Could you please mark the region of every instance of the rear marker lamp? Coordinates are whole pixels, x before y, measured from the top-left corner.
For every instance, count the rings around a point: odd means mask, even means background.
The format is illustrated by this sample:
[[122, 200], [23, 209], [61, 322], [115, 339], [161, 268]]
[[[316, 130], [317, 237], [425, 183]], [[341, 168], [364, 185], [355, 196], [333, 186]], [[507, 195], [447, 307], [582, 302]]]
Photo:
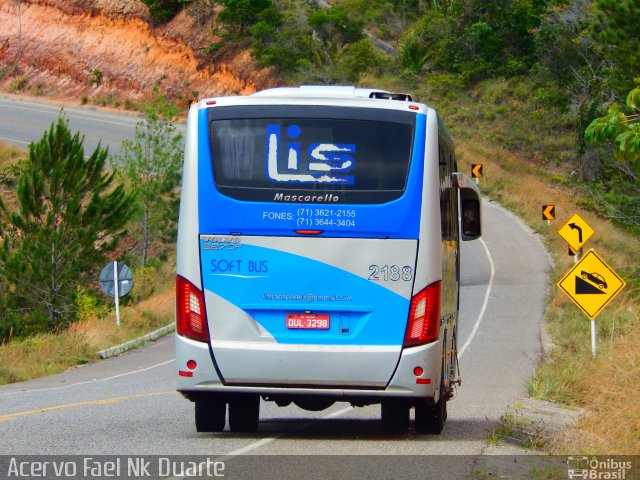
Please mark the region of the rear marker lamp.
[[404, 347], [411, 347], [437, 341], [439, 333], [440, 311], [440, 302], [441, 282], [439, 281], [429, 285], [412, 298], [404, 341]]
[[194, 340], [205, 342], [209, 342], [209, 334], [204, 306], [204, 297], [202, 291], [196, 287], [190, 282], [177, 274], [176, 279], [177, 325], [176, 329], [178, 334]]
[[197, 362], [192, 359], [187, 361], [186, 365], [188, 370], [179, 370], [178, 374], [180, 375], [178, 376], [189, 377], [193, 377], [193, 372], [197, 367]]

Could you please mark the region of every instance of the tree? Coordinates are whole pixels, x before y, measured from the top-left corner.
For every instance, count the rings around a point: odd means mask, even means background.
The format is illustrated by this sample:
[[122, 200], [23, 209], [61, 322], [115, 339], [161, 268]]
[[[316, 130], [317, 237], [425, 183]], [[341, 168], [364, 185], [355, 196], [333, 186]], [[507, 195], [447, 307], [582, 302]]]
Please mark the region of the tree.
[[132, 213], [130, 196], [125, 193], [123, 185], [113, 185], [113, 173], [105, 173], [108, 150], [99, 146], [85, 159], [82, 136], [78, 133], [72, 134], [65, 119], [62, 115], [38, 142], [29, 144], [29, 158], [21, 165], [16, 188], [18, 206], [16, 212], [10, 212], [0, 200], [4, 239], [0, 254], [0, 290], [4, 293], [2, 301], [4, 310], [28, 324], [28, 329], [34, 331], [59, 328], [74, 318], [76, 289], [105, 260], [106, 254], [116, 248]]
[[614, 104], [609, 107], [607, 115], [594, 119], [585, 132], [585, 137], [588, 142], [607, 143], [612, 144], [614, 157], [620, 161], [637, 167], [640, 162], [640, 78], [635, 78], [636, 86], [627, 96], [626, 105], [630, 113], [625, 115], [618, 104]]
[[261, 66], [273, 66], [281, 73], [290, 74], [303, 69], [323, 65], [323, 58], [321, 48], [317, 41], [313, 38], [312, 32], [307, 22], [306, 13], [302, 8], [289, 8], [281, 11], [275, 8], [271, 8], [262, 12], [259, 16], [259, 21], [251, 27], [250, 32], [252, 39], [252, 54]]
[[364, 21], [353, 14], [341, 6], [336, 6], [323, 9], [319, 9], [311, 13], [308, 18], [308, 23], [323, 42], [328, 46], [331, 53], [343, 46], [350, 43], [354, 43], [360, 40], [364, 37], [363, 31]]
[[218, 15], [218, 20], [236, 29], [239, 35], [243, 35], [246, 27], [251, 25], [257, 21], [259, 14], [272, 6], [271, 0], [223, 0], [224, 8]]
[[[627, 114], [619, 105], [614, 104], [609, 107], [607, 114], [592, 121], [585, 131], [585, 138], [587, 142], [607, 145], [612, 153], [613, 163], [610, 167], [615, 171], [599, 181], [600, 191], [605, 193], [602, 208], [608, 216], [620, 222], [637, 230], [640, 225], [640, 192], [638, 188], [640, 181], [640, 78], [635, 78], [636, 87], [629, 92], [626, 100]], [[603, 162], [607, 167], [609, 162]]]
[[338, 60], [338, 69], [347, 81], [353, 82], [357, 82], [361, 75], [371, 69], [381, 69], [385, 62], [385, 58], [383, 54], [375, 50], [371, 42], [367, 37], [357, 42], [346, 45], [341, 51]]
[[142, 239], [141, 267], [145, 267], [151, 241], [158, 237], [162, 238], [171, 237], [176, 225], [178, 212], [178, 200], [177, 189], [180, 182], [183, 151], [182, 137], [170, 120], [175, 114], [175, 108], [168, 108], [164, 97], [158, 95], [154, 103], [146, 108], [144, 120], [136, 124], [135, 141], [124, 140], [120, 151], [114, 160], [114, 165], [130, 180], [131, 186], [141, 207], [139, 211], [139, 222]]

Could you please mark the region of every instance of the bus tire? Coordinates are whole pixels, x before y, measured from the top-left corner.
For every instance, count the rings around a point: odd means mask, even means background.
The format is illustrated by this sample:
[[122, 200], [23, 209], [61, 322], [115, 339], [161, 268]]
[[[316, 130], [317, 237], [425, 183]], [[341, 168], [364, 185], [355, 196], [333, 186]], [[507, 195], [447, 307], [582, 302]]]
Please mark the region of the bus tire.
[[381, 417], [383, 429], [388, 433], [401, 433], [407, 431], [410, 423], [409, 412], [410, 414], [410, 406], [405, 400], [392, 399], [387, 400], [383, 400], [381, 404]]
[[226, 403], [224, 400], [216, 399], [209, 399], [205, 400], [199, 400], [195, 402], [195, 418], [196, 430], [199, 432], [220, 432], [224, 430], [226, 419]]
[[440, 434], [442, 431], [447, 418], [447, 410], [444, 386], [444, 364], [441, 375], [441, 379], [439, 391], [439, 399], [435, 404], [428, 403], [426, 399], [418, 401], [415, 405], [415, 429], [417, 434]]
[[255, 432], [258, 427], [259, 423], [260, 395], [244, 395], [232, 398], [229, 402], [229, 424], [231, 432]]

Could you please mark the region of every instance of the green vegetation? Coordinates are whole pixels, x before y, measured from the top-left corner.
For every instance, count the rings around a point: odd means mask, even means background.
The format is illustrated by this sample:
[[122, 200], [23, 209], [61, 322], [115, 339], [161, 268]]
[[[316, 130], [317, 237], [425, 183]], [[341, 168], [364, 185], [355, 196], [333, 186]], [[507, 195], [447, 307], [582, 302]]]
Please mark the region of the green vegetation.
[[[612, 103], [620, 103], [633, 85], [633, 78], [640, 76], [637, 22], [640, 16], [640, 0], [493, 0], [381, 0], [373, 3], [363, 0], [337, 0], [331, 3], [288, 0], [263, 0], [259, 2], [225, 0], [217, 19], [223, 27], [216, 32], [224, 39], [209, 51], [213, 54], [224, 44], [250, 48], [259, 65], [272, 67], [284, 77], [287, 83], [358, 84], [383, 87], [391, 85], [399, 89], [427, 93], [421, 97], [439, 105], [466, 102], [470, 94], [475, 101], [491, 95], [498, 108], [489, 107], [490, 112], [473, 112], [479, 123], [495, 123], [497, 117], [507, 118], [519, 110], [529, 110], [532, 116], [519, 124], [497, 132], [485, 129], [499, 143], [514, 151], [533, 148], [537, 153], [535, 160], [541, 168], [554, 168], [557, 180], [568, 181], [587, 194], [582, 201], [590, 209], [637, 233], [640, 204], [637, 170], [611, 156], [606, 148], [586, 141], [583, 133], [595, 118], [602, 117]], [[541, 135], [538, 124], [555, 124], [563, 134]], [[470, 123], [452, 110], [463, 135]], [[541, 140], [549, 144], [543, 149], [537, 147]]]
[[19, 76], [19, 77], [12, 81], [9, 87], [9, 91], [13, 93], [17, 93], [22, 91], [26, 89], [28, 85], [28, 77], [23, 75], [24, 76]]
[[272, 5], [271, 0], [223, 0], [221, 3], [225, 6], [218, 16], [218, 20], [226, 25], [239, 35], [243, 35], [249, 25], [255, 23], [258, 18], [265, 10], [270, 9]]
[[4, 239], [0, 254], [0, 337], [20, 336], [64, 328], [75, 319], [77, 304], [77, 286], [91, 282], [90, 276], [105, 260], [107, 254], [116, 248], [123, 234], [123, 229], [131, 215], [131, 196], [125, 193], [123, 185], [113, 185], [113, 174], [105, 172], [107, 150], [99, 146], [85, 159], [83, 140], [79, 133], [72, 134], [64, 117], [60, 117], [43, 136], [41, 140], [30, 144], [28, 158], [14, 169], [17, 207], [12, 211], [0, 199], [0, 221]]
[[615, 218], [622, 223], [629, 226], [634, 232], [640, 232], [640, 198], [638, 194], [640, 173], [640, 77], [635, 81], [639, 85], [628, 94], [626, 102], [628, 113], [626, 115], [617, 103], [612, 104], [605, 116], [594, 119], [585, 132], [585, 138], [588, 143], [598, 143], [606, 146], [601, 155], [603, 168], [609, 173], [590, 183], [590, 191], [606, 192], [600, 197], [592, 195], [593, 206], [601, 213], [611, 218]]
[[185, 4], [191, 3], [191, 0], [141, 0], [148, 7], [151, 18], [158, 22], [165, 22], [173, 18], [182, 5]]
[[149, 249], [154, 240], [156, 245], [172, 244], [175, 238], [179, 202], [178, 189], [180, 184], [183, 152], [182, 137], [171, 121], [176, 115], [175, 105], [170, 104], [167, 99], [156, 92], [155, 100], [145, 107], [145, 115], [144, 120], [136, 124], [135, 141], [124, 140], [120, 151], [113, 161], [115, 167], [129, 184], [136, 197], [139, 207], [135, 222], [134, 229], [142, 235], [142, 252], [139, 264], [142, 269], [146, 268]]
[[[97, 351], [123, 343], [170, 324], [173, 320], [175, 305], [175, 295], [172, 283], [165, 279], [173, 277], [175, 261], [170, 253], [164, 262], [152, 257], [147, 263], [147, 268], [134, 268], [134, 282], [136, 286], [130, 295], [121, 299], [121, 325], [116, 328], [112, 299], [104, 296], [95, 289], [95, 279], [98, 273], [95, 269], [84, 270], [69, 287], [73, 311], [67, 311], [68, 324], [49, 330], [47, 318], [40, 324], [34, 324], [35, 317], [29, 311], [16, 308], [20, 306], [14, 294], [19, 292], [15, 284], [2, 274], [0, 316], [0, 384], [21, 381], [62, 372], [70, 367], [98, 359]], [[23, 151], [0, 144], [0, 189], [5, 210], [3, 220], [2, 232], [13, 238], [14, 232], [7, 230], [6, 212], [19, 212], [20, 204], [16, 194], [16, 188], [29, 161]], [[112, 184], [107, 191], [113, 192], [116, 187]], [[123, 240], [129, 241], [131, 237], [125, 236]], [[129, 225], [135, 225], [135, 221], [131, 220]]]

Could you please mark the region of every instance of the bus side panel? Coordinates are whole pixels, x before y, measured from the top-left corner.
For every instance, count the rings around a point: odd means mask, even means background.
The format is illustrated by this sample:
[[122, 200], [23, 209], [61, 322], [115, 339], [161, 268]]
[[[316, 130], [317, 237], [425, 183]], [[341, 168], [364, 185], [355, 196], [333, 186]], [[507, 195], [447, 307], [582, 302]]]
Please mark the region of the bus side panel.
[[426, 125], [426, 132], [424, 146], [424, 172], [422, 190], [422, 200], [419, 230], [420, 247], [418, 252], [414, 293], [417, 293], [428, 285], [442, 279], [441, 225], [440, 206], [439, 158], [438, 145], [438, 123], [436, 114], [433, 110], [429, 110]]
[[183, 169], [177, 244], [177, 259], [176, 272], [188, 280], [197, 287], [201, 289], [200, 261], [198, 253], [199, 247], [199, 236], [198, 179], [199, 159], [201, 147], [198, 140], [201, 134], [198, 130], [198, 109], [195, 105], [190, 108], [188, 118]]

